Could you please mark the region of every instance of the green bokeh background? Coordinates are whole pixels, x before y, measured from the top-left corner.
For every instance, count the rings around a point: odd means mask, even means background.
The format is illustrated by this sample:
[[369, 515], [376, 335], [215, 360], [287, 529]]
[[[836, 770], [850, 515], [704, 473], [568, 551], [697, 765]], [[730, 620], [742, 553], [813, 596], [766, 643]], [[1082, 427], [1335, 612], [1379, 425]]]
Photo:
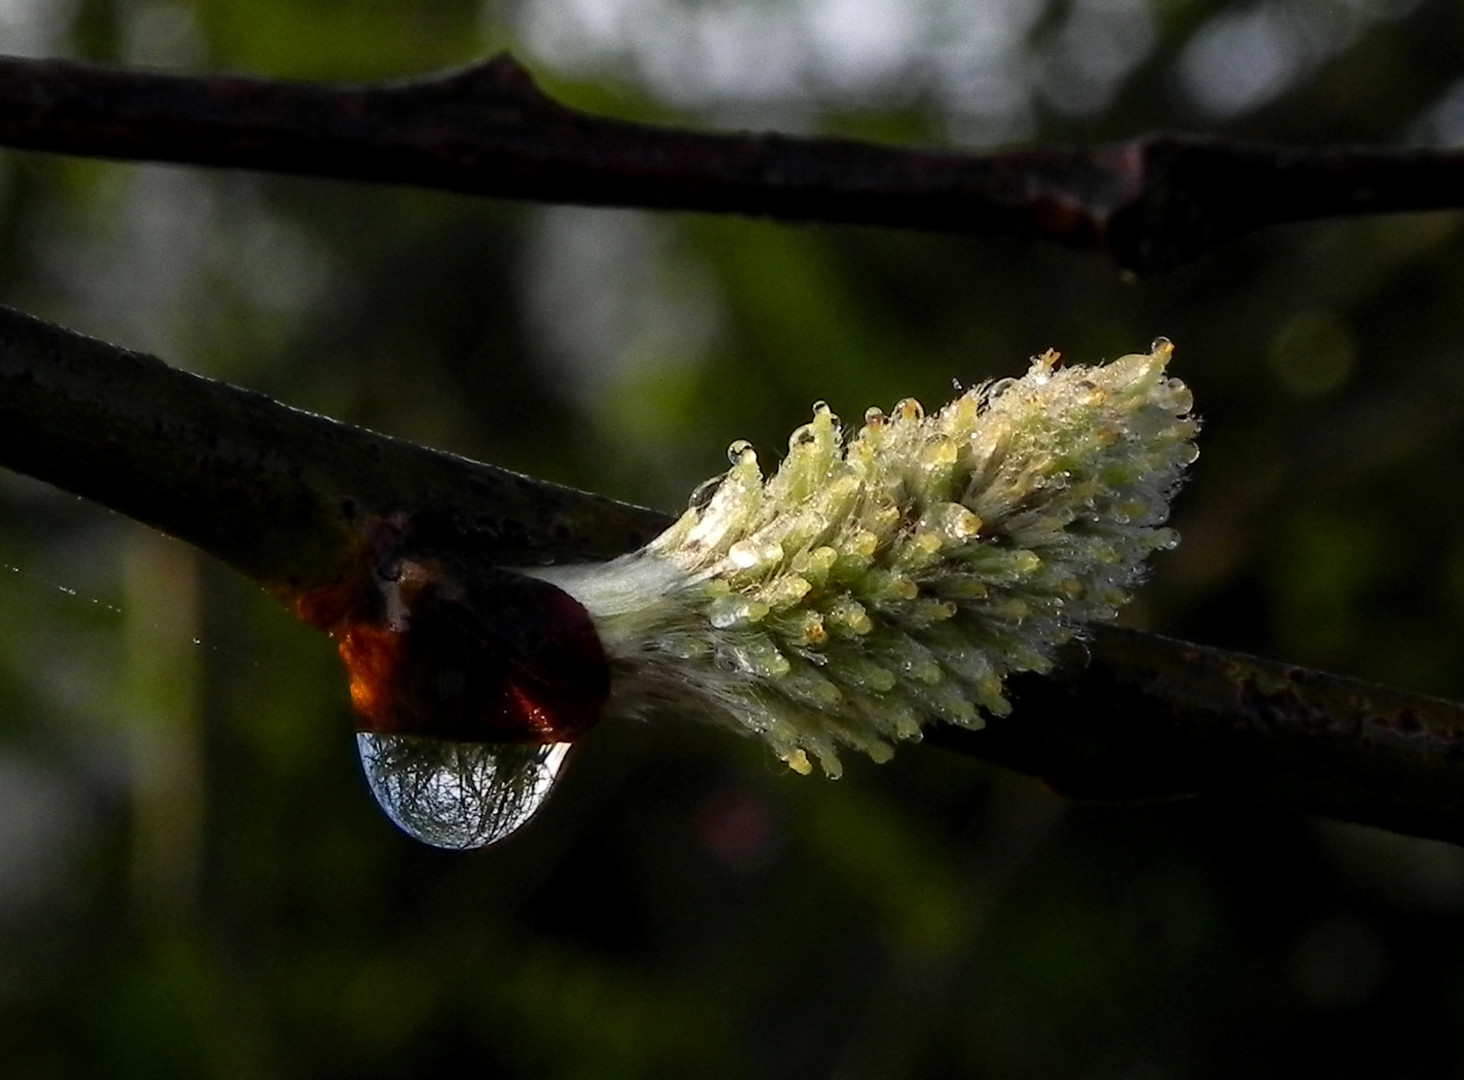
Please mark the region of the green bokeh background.
[[[1464, 1066], [1464, 850], [1260, 808], [1196, 802], [1124, 807], [1064, 803], [1028, 780], [932, 748], [904, 747], [889, 766], [854, 761], [838, 783], [792, 776], [760, 747], [688, 722], [602, 728], [586, 740], [549, 807], [520, 836], [481, 854], [437, 853], [398, 834], [375, 808], [358, 772], [344, 687], [331, 646], [208, 558], [33, 481], [0, 474], [0, 1074], [27, 1077], [383, 1077], [448, 1073], [514, 1077], [1455, 1077]], [[1206, 422], [1200, 458], [1174, 512], [1185, 543], [1162, 558], [1125, 619], [1133, 625], [1464, 699], [1459, 632], [1464, 607], [1464, 236], [1457, 213], [1322, 223], [1269, 230], [1157, 280], [1125, 282], [1100, 257], [1013, 242], [512, 204], [335, 182], [100, 163], [0, 153], [0, 301], [303, 407], [570, 484], [672, 509], [746, 437], [771, 461], [818, 398], [848, 419], [911, 394], [934, 406], [962, 384], [1018, 373], [1048, 345], [1088, 362], [1170, 339]], [[352, 79], [414, 75], [512, 47], [563, 100], [613, 115], [964, 146], [1116, 138], [1162, 128], [1301, 142], [1421, 143], [1464, 139], [1464, 8], [1453, 2], [1279, 0], [1221, 8], [1185, 0], [747, 0], [715, 6], [666, 0], [192, 0], [20, 0], [0, 7], [0, 51], [279, 76]]]

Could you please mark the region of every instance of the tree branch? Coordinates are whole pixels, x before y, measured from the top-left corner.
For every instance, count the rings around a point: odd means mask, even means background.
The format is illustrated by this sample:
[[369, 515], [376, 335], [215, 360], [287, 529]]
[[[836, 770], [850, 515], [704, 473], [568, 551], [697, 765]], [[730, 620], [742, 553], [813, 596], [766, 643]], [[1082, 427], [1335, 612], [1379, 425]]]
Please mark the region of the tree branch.
[[172, 162], [407, 184], [494, 197], [589, 205], [691, 210], [799, 221], [835, 222], [971, 234], [1027, 237], [1105, 252], [1127, 271], [1164, 272], [1226, 240], [1269, 225], [1332, 216], [1454, 208], [1464, 205], [1464, 153], [1451, 150], [1286, 149], [1181, 136], [1151, 136], [1093, 148], [1043, 148], [981, 155], [772, 134], [712, 134], [592, 116], [549, 99], [511, 57], [502, 55], [461, 71], [401, 82], [337, 85], [216, 76], [196, 77], [105, 68], [72, 62], [0, 58], [0, 145], [86, 156]]
[[284, 598], [341, 582], [356, 568], [368, 520], [421, 511], [426, 526], [491, 563], [511, 566], [608, 557], [644, 543], [667, 524], [664, 515], [388, 437], [288, 407], [257, 393], [172, 369], [159, 360], [77, 334], [0, 306], [0, 464], [81, 495], [196, 545], [225, 561]]
[[1041, 778], [1060, 793], [1077, 798], [1126, 801], [1204, 795], [1255, 801], [1464, 845], [1464, 705], [1269, 660], [1126, 629], [1095, 624], [1084, 642], [1068, 647], [1053, 677], [1024, 675], [1011, 680], [1012, 716], [992, 719], [981, 732], [940, 727], [926, 739]]
[[[173, 370], [161, 362], [0, 308], [0, 465], [28, 473], [190, 541], [258, 580], [309, 619], [303, 599], [354, 579], [374, 522], [397, 517], [434, 530], [433, 540], [487, 566], [603, 558], [637, 547], [670, 522], [659, 513], [539, 481], [292, 409], [262, 395]], [[1021, 676], [1010, 683], [1015, 712], [976, 733], [943, 727], [928, 739], [1043, 778], [1069, 796], [1128, 800], [1196, 794], [1256, 800], [1464, 844], [1464, 706], [1136, 631], [1096, 626], [1084, 644], [1068, 649], [1054, 677]]]

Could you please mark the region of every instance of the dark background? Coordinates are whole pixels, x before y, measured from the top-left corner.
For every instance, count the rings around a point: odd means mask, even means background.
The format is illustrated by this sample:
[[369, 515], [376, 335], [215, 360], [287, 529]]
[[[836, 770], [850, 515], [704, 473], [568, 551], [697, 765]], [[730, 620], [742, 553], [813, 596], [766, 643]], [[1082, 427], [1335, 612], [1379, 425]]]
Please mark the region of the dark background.
[[[478, 854], [444, 854], [410, 842], [377, 811], [358, 772], [344, 687], [331, 646], [208, 558], [31, 480], [0, 474], [0, 1069], [8, 1076], [368, 1077], [448, 1073], [536, 1077], [1440, 1077], [1464, 1075], [1464, 850], [1260, 808], [1198, 802], [1126, 807], [1067, 804], [1023, 778], [932, 748], [905, 746], [886, 767], [853, 760], [840, 782], [791, 775], [760, 746], [690, 722], [596, 729], [541, 817], [510, 842]], [[1173, 520], [1184, 535], [1124, 616], [1132, 624], [1451, 697], [1464, 697], [1458, 632], [1464, 607], [1464, 233], [1453, 213], [1276, 228], [1154, 281], [1124, 282], [1101, 257], [1011, 242], [527, 205], [332, 182], [1, 154], [0, 300], [297, 405], [553, 479], [674, 510], [742, 436], [772, 461], [819, 397], [848, 419], [911, 394], [935, 406], [962, 384], [1018, 373], [1048, 345], [1088, 362], [1172, 340], [1207, 427]], [[16, 0], [0, 5], [0, 50], [192, 70], [345, 80], [417, 74], [511, 48], [566, 102], [619, 116], [972, 147], [1125, 137], [1155, 128], [1297, 143], [1457, 143], [1464, 134], [1464, 8], [1451, 2], [1277, 0], [1222, 8], [1185, 0], [732, 0], [489, 0]]]

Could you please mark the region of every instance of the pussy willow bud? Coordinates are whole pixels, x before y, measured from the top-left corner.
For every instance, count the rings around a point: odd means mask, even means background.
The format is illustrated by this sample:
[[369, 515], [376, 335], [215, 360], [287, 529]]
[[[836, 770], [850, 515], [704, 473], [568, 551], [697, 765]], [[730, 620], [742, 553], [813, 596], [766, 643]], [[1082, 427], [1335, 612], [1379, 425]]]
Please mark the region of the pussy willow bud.
[[825, 403], [791, 437], [787, 457], [767, 480], [747, 443], [732, 444], [730, 471], [700, 488], [680, 520], [643, 550], [605, 564], [538, 571], [580, 601], [592, 616], [613, 672], [610, 713], [645, 715], [664, 710], [699, 716], [762, 738], [796, 771], [810, 772], [812, 758], [837, 777], [841, 745], [885, 761], [895, 741], [919, 738], [923, 724], [938, 721], [973, 728], [1010, 711], [1002, 683], [1011, 672], [1048, 671], [1055, 648], [1081, 633], [1086, 622], [1114, 618], [1152, 550], [1175, 546], [1176, 536], [1162, 525], [1183, 468], [1196, 457], [1190, 392], [1164, 372], [1173, 347], [1161, 338], [1150, 350], [1095, 367], [1061, 367], [1053, 351], [1035, 359], [1026, 375], [973, 388], [933, 415], [908, 398], [887, 415], [873, 408], [850, 439]]

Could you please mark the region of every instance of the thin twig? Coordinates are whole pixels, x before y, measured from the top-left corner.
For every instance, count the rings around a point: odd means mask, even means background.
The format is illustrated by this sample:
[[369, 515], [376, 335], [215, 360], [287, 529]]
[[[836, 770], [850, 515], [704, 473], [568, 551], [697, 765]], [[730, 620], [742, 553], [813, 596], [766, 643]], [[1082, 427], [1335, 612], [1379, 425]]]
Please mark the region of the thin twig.
[[983, 155], [825, 138], [707, 133], [598, 117], [557, 103], [508, 55], [458, 71], [408, 81], [339, 85], [217, 76], [198, 77], [97, 67], [73, 62], [0, 58], [0, 145], [85, 156], [184, 163], [406, 184], [496, 197], [589, 205], [691, 210], [799, 221], [837, 222], [980, 235], [1011, 235], [1104, 251], [1122, 268], [1137, 273], [1164, 272], [1226, 240], [1268, 225], [1334, 216], [1455, 208], [1464, 204], [1464, 154], [1450, 150], [1289, 149], [1172, 135], [1148, 136], [1106, 146], [1005, 151]]
[[[400, 515], [439, 529], [433, 539], [483, 563], [515, 565], [607, 557], [636, 547], [670, 521], [662, 514], [539, 481], [295, 410], [261, 395], [171, 369], [161, 362], [0, 308], [0, 465], [31, 474], [186, 539], [233, 564], [288, 600], [351, 575], [366, 521]], [[1100, 627], [1066, 653], [1055, 676], [1012, 679], [1013, 714], [977, 733], [937, 728], [928, 739], [1043, 778], [1070, 796], [1127, 800], [1197, 794], [1257, 800], [1464, 844], [1464, 706], [1150, 634]]]

